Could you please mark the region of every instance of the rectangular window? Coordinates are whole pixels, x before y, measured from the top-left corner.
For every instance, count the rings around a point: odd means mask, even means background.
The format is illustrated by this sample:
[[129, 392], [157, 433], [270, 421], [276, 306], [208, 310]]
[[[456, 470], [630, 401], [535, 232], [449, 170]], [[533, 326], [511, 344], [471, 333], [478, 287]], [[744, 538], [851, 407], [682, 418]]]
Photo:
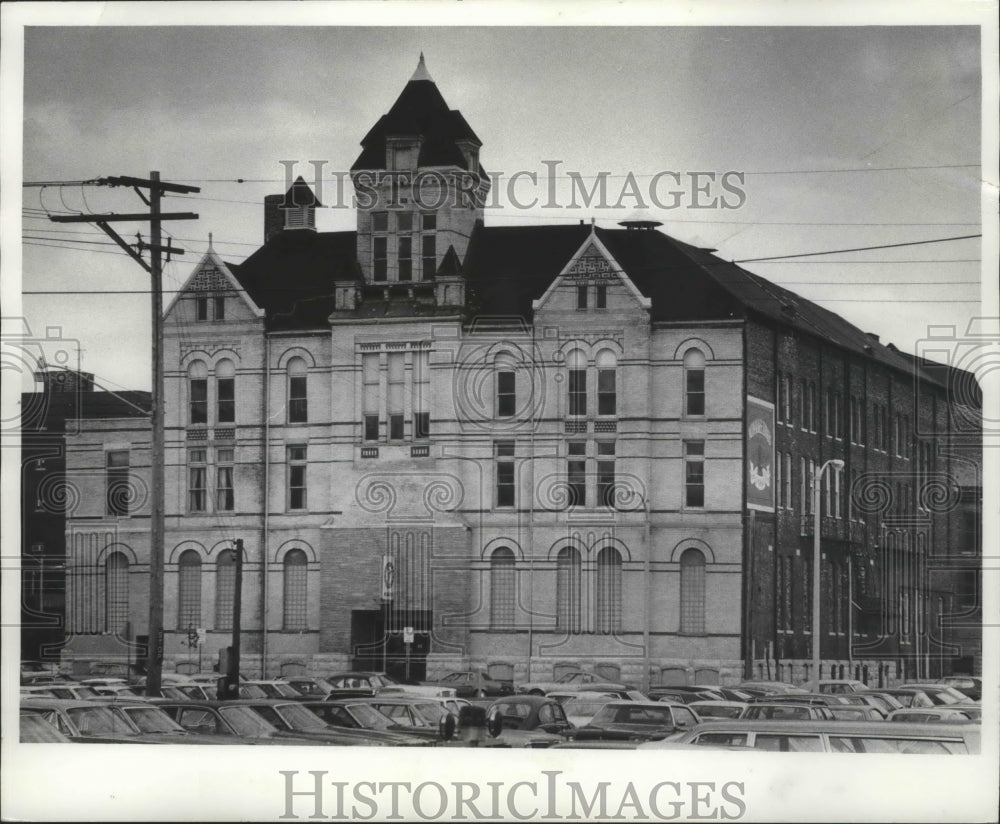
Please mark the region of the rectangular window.
[[219, 448], [216, 453], [216, 512], [234, 511], [234, 487], [233, 483], [234, 467], [234, 450], [230, 448]]
[[809, 383], [808, 404], [809, 431], [816, 433], [818, 424], [817, 394], [817, 390], [814, 383]]
[[603, 285], [597, 285], [595, 292], [595, 307], [599, 309], [607, 309], [607, 286]]
[[387, 364], [387, 384], [388, 398], [387, 407], [389, 422], [389, 439], [394, 440], [402, 440], [404, 435], [403, 415], [404, 411], [405, 373], [405, 356], [401, 353], [393, 353], [388, 355]]
[[777, 399], [776, 408], [776, 422], [780, 423], [784, 423], [786, 419], [785, 414], [784, 375], [780, 372], [778, 372], [776, 378], [776, 395]]
[[196, 321], [208, 321], [208, 296], [200, 296], [195, 299], [196, 313]]
[[207, 512], [207, 449], [191, 449], [188, 456], [189, 470], [189, 500], [188, 507], [190, 512]]
[[424, 234], [421, 238], [422, 272], [422, 278], [426, 280], [434, 278], [436, 274], [437, 259], [436, 246], [436, 236], [432, 234]]
[[516, 404], [515, 377], [516, 378], [515, 372], [511, 371], [501, 371], [497, 373], [497, 417], [511, 417], [515, 414]]
[[586, 507], [586, 441], [576, 441], [567, 443], [567, 482], [569, 501], [569, 505], [575, 507]]
[[421, 227], [424, 232], [432, 232], [437, 230], [436, 219], [436, 213], [430, 212], [422, 213], [422, 220]]
[[[824, 514], [828, 517], [834, 517], [834, 505], [833, 500], [834, 476], [835, 472], [832, 471], [826, 474], [825, 500], [825, 505]], [[821, 484], [824, 479], [821, 478], [819, 480]]]
[[362, 407], [365, 441], [379, 441], [379, 425], [381, 409], [380, 386], [380, 366], [378, 354], [364, 354], [362, 358]]
[[384, 233], [388, 231], [388, 212], [385, 211], [371, 212], [372, 227], [372, 231]]
[[699, 416], [705, 414], [705, 376], [704, 369], [698, 368], [687, 368], [685, 371], [686, 415]]
[[843, 469], [834, 467], [832, 475], [833, 487], [833, 517], [839, 519], [843, 517], [842, 500], [842, 496], [841, 492]]
[[825, 394], [823, 432], [826, 437], [833, 437], [833, 394], [829, 389]]
[[307, 377], [303, 375], [289, 376], [289, 398], [288, 419], [290, 423], [303, 423], [308, 421], [307, 384]]
[[494, 445], [496, 500], [496, 506], [506, 508], [515, 506], [516, 493], [515, 482], [515, 465], [514, 461], [515, 449], [515, 441], [495, 441]]
[[587, 309], [588, 305], [588, 285], [579, 285], [576, 287], [577, 299], [577, 305], [576, 307], [578, 310]]
[[377, 282], [385, 282], [387, 279], [387, 238], [383, 236], [377, 236], [373, 238], [373, 280]]
[[408, 281], [412, 280], [412, 239], [409, 237], [400, 237], [398, 240], [398, 281]]
[[793, 466], [791, 453], [785, 453], [784, 458], [785, 463], [784, 480], [784, 493], [785, 507], [789, 509], [793, 508], [792, 494], [793, 484]]
[[614, 508], [615, 504], [614, 498], [615, 490], [615, 441], [597, 441], [597, 500], [598, 506]]
[[418, 439], [428, 438], [430, 434], [429, 421], [429, 398], [430, 394], [429, 351], [420, 351], [413, 354], [412, 403], [414, 432], [413, 436]]
[[217, 422], [222, 423], [233, 423], [235, 420], [235, 403], [234, 378], [217, 378]]
[[129, 467], [130, 463], [129, 451], [124, 450], [106, 452], [106, 514], [111, 517], [121, 517], [129, 515], [129, 501], [132, 496]]
[[400, 232], [410, 232], [413, 228], [413, 212], [400, 212], [396, 214], [397, 230]]
[[803, 431], [807, 431], [808, 427], [807, 406], [808, 408], [808, 386], [806, 380], [800, 381], [800, 396], [801, 404], [799, 410], [799, 423], [800, 427]]
[[214, 316], [215, 320], [225, 320], [225, 296], [214, 296], [213, 300], [214, 306]]
[[287, 446], [288, 477], [288, 510], [304, 510], [307, 506], [307, 446]]
[[704, 506], [705, 494], [704, 449], [704, 441], [684, 441], [685, 480], [685, 507], [700, 508]]
[[777, 491], [777, 505], [779, 509], [784, 506], [782, 498], [783, 490], [783, 481], [782, 477], [783, 469], [783, 464], [782, 455], [780, 452], [776, 454], [775, 465], [774, 487]]
[[190, 424], [206, 424], [208, 415], [208, 382], [207, 378], [192, 378], [189, 383], [190, 391]]
[[587, 390], [586, 369], [568, 369], [568, 376], [569, 408], [569, 415], [581, 416], [587, 414]]
[[597, 373], [598, 387], [598, 415], [617, 415], [616, 392], [616, 369], [605, 369], [598, 369]]
[[813, 506], [815, 502], [816, 486], [816, 468], [814, 460], [809, 458], [807, 472], [808, 478], [807, 501], [806, 514], [813, 514], [814, 510]]

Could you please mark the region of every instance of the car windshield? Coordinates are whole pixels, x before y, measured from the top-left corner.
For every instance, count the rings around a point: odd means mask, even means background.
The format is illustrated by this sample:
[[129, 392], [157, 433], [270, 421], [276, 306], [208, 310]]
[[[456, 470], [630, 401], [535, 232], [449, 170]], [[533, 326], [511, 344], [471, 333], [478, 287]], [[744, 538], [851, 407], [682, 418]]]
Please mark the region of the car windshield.
[[294, 697], [303, 694], [290, 684], [278, 683], [268, 685], [269, 688], [273, 690], [273, 694], [278, 697]]
[[389, 718], [374, 707], [364, 704], [350, 705], [349, 712], [352, 717], [358, 721], [360, 725], [368, 729], [383, 730], [387, 729], [392, 723]]
[[247, 707], [239, 706], [221, 707], [219, 711], [222, 718], [233, 728], [237, 735], [249, 737], [269, 737], [278, 731], [273, 725]]
[[713, 706], [710, 704], [698, 705], [695, 710], [699, 716], [707, 718], [736, 718], [742, 711], [742, 707], [725, 705]]
[[86, 699], [98, 697], [98, 693], [89, 687], [84, 687], [80, 686], [68, 688], [64, 687], [53, 686], [51, 689], [53, 695], [60, 698], [65, 698]]
[[258, 685], [254, 684], [245, 684], [241, 686], [240, 691], [241, 697], [250, 698], [262, 698], [269, 697], [265, 691]]
[[155, 707], [132, 707], [122, 710], [135, 725], [144, 733], [184, 733], [184, 729], [173, 721], [166, 713]]
[[592, 717], [609, 701], [597, 699], [569, 699], [563, 704], [563, 708], [566, 714], [570, 716], [587, 717]]
[[564, 684], [582, 682], [585, 678], [586, 673], [580, 672], [571, 672], [562, 676], [556, 680], [556, 683]]
[[130, 723], [107, 708], [99, 706], [92, 707], [77, 707], [68, 709], [67, 714], [76, 728], [84, 735], [95, 734], [113, 734], [136, 735], [136, 730]]
[[287, 704], [274, 708], [290, 728], [297, 731], [321, 731], [326, 729], [328, 725], [317, 716], [306, 708], [297, 704]]
[[413, 704], [413, 708], [417, 715], [428, 724], [432, 725], [436, 725], [443, 716], [447, 714], [447, 710], [439, 704], [431, 702], [417, 703]]
[[39, 715], [24, 713], [20, 715], [20, 742], [25, 743], [57, 743], [67, 740], [56, 729]]
[[598, 725], [605, 723], [618, 724], [673, 725], [673, 720], [670, 708], [666, 707], [632, 706], [618, 704], [616, 705], [605, 705], [594, 717], [592, 723]]
[[463, 682], [468, 680], [468, 673], [451, 673], [440, 680], [448, 683], [456, 683]]

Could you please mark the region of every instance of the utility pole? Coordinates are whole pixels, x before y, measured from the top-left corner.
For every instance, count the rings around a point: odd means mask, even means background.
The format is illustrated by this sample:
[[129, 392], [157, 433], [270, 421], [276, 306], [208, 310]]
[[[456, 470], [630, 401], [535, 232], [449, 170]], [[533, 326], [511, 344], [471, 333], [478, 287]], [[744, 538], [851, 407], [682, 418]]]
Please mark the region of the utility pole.
[[[148, 642], [146, 668], [146, 695], [159, 696], [162, 678], [163, 646], [164, 499], [164, 381], [162, 339], [162, 253], [183, 254], [182, 250], [162, 245], [162, 220], [197, 220], [196, 213], [161, 213], [161, 199], [164, 193], [198, 193], [201, 188], [178, 184], [161, 182], [159, 171], [151, 171], [149, 179], [126, 177], [107, 177], [94, 182], [100, 185], [130, 186], [149, 208], [149, 213], [72, 215], [50, 216], [51, 221], [64, 223], [81, 222], [95, 223], [151, 275], [151, 295], [152, 379], [151, 502]], [[146, 263], [139, 252], [132, 249], [109, 224], [127, 222], [150, 222], [151, 244], [139, 246], [150, 251], [150, 264]], [[149, 199], [142, 191], [149, 190]]]
[[232, 647], [228, 660], [228, 664], [226, 698], [239, 698], [241, 630], [241, 600], [244, 544], [243, 539], [237, 538], [234, 542], [235, 565], [233, 603]]

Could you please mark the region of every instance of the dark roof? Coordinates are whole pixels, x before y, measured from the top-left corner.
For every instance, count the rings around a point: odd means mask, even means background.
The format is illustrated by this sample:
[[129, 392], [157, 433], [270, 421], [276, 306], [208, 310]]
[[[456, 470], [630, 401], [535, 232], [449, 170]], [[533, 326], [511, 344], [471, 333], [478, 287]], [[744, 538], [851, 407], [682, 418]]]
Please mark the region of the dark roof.
[[241, 264], [227, 264], [250, 298], [266, 312], [265, 326], [269, 330], [300, 329], [320, 329], [328, 327], [327, 319], [335, 308], [334, 281], [360, 279], [360, 269], [356, 262], [356, 233], [352, 231], [321, 233], [308, 230], [286, 230], [276, 234]]
[[481, 146], [480, 140], [464, 118], [457, 110], [450, 110], [433, 80], [418, 79], [409, 81], [387, 114], [381, 117], [361, 142], [363, 149], [351, 169], [385, 169], [386, 137], [423, 137], [417, 166], [435, 166], [456, 165], [465, 168], [466, 161], [456, 142], [465, 139]]
[[[652, 322], [721, 320], [752, 317], [799, 331], [910, 375], [918, 368], [923, 378], [945, 387], [956, 380], [947, 367], [930, 364], [884, 344], [840, 316], [707, 251], [654, 230], [593, 228], [589, 224], [486, 227], [479, 222], [473, 231], [464, 263], [449, 249], [442, 263], [441, 275], [462, 272], [467, 279], [467, 320], [480, 316], [519, 318], [531, 323], [533, 301], [539, 299], [593, 231], [643, 295], [650, 298]], [[334, 281], [360, 280], [355, 232], [319, 233], [299, 230], [280, 232], [240, 265], [230, 264], [231, 270], [255, 302], [266, 311], [266, 329], [325, 329], [331, 317], [349, 319], [454, 315], [455, 309], [434, 307], [430, 300], [395, 294], [388, 300], [364, 300], [355, 311], [335, 311]]]
[[62, 431], [65, 419], [140, 418], [149, 417], [151, 406], [151, 393], [147, 391], [125, 390], [112, 393], [104, 391], [60, 392], [26, 392], [21, 395], [22, 431], [26, 433], [34, 431]]

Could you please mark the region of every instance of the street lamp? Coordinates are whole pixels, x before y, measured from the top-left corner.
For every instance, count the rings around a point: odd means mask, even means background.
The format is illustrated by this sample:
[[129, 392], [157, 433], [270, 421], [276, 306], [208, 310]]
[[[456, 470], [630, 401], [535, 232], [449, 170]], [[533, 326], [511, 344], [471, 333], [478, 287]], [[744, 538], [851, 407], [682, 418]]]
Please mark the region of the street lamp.
[[820, 510], [822, 479], [827, 468], [831, 466], [838, 470], [844, 469], [844, 461], [839, 459], [828, 459], [815, 474], [813, 494], [814, 540], [812, 618], [812, 679], [814, 686], [814, 691], [819, 692], [821, 631], [820, 616], [821, 581], [821, 521]]

